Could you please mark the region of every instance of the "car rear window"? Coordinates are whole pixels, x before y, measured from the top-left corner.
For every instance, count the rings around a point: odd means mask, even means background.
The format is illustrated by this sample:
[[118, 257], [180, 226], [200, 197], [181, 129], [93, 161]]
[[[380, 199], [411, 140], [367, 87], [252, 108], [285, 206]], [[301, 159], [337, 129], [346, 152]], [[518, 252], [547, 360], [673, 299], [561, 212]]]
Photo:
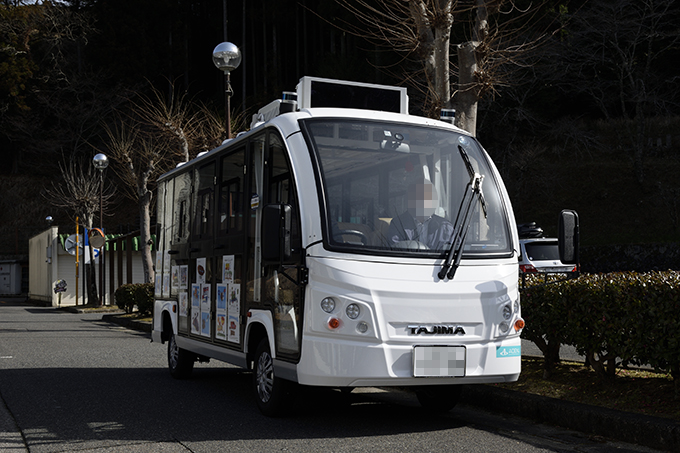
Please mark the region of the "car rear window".
[[559, 251], [557, 242], [532, 242], [525, 244], [525, 248], [527, 255], [530, 260], [559, 260]]

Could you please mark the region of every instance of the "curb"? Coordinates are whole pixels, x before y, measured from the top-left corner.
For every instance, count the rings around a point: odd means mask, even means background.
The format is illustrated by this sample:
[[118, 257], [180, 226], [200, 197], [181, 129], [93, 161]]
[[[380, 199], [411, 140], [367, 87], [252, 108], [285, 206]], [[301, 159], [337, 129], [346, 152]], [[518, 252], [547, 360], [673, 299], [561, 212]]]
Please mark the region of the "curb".
[[142, 331], [147, 333], [151, 333], [152, 329], [152, 324], [151, 322], [135, 320], [119, 316], [120, 312], [113, 314], [105, 314], [102, 316], [102, 320], [107, 322], [114, 323], [127, 328], [135, 330]]
[[570, 429], [615, 440], [667, 451], [677, 451], [680, 447], [680, 423], [663, 418], [631, 413], [573, 402], [495, 387], [491, 385], [467, 385], [462, 392], [462, 402], [489, 410], [503, 412]]
[[122, 310], [116, 307], [112, 307], [109, 309], [104, 308], [100, 308], [96, 310], [90, 310], [82, 308], [79, 306], [66, 306], [64, 307], [55, 307], [56, 310], [61, 311], [65, 311], [71, 313], [83, 314], [102, 313], [115, 313], [119, 314], [124, 312]]
[[[583, 433], [666, 451], [680, 451], [680, 423], [663, 418], [631, 413], [515, 391], [483, 384], [465, 385], [461, 397], [462, 403], [492, 411], [510, 414], [578, 431]], [[125, 327], [150, 333], [153, 324], [121, 317], [116, 314], [104, 314], [102, 320], [120, 325]]]

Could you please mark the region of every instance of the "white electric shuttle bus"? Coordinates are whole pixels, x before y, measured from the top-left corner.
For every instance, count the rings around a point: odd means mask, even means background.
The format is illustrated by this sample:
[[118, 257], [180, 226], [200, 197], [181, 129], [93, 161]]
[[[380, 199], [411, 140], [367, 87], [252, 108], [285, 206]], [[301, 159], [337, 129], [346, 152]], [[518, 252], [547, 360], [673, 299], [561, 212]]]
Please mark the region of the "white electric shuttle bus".
[[168, 366], [174, 378], [188, 377], [196, 362], [213, 358], [253, 370], [254, 395], [261, 412], [273, 416], [286, 409], [287, 386], [293, 383], [340, 388], [397, 386], [413, 388], [423, 406], [444, 411], [454, 407], [460, 394], [460, 384], [512, 382], [520, 375], [522, 319], [518, 288], [518, 237], [511, 204], [498, 171], [475, 138], [447, 122], [408, 115], [406, 89], [304, 77], [296, 89], [255, 114], [251, 130], [161, 176], [158, 187], [158, 245], [152, 341], [168, 343]]

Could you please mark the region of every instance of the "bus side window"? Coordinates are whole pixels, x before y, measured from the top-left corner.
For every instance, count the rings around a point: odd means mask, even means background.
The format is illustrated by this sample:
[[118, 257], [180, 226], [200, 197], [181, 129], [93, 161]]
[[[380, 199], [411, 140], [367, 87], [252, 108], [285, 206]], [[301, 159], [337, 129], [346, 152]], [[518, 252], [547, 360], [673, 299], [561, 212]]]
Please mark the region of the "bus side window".
[[[291, 170], [285, 155], [284, 145], [280, 137], [275, 134], [270, 134], [270, 158], [271, 162], [270, 169], [268, 203], [281, 203], [291, 205], [293, 212], [293, 219], [297, 219], [298, 212], [297, 200], [294, 189], [293, 178]], [[298, 220], [294, 220], [291, 226], [291, 233], [293, 238], [297, 239], [301, 242]]]
[[242, 148], [226, 156], [222, 159], [219, 195], [218, 218], [218, 231], [220, 235], [238, 233], [243, 230], [244, 215], [243, 208], [244, 173], [245, 161], [245, 149]]
[[191, 191], [191, 173], [186, 173], [178, 176], [174, 179], [175, 183], [174, 192], [175, 196], [173, 225], [174, 233], [172, 239], [172, 243], [187, 243], [189, 234], [189, 202]]
[[215, 162], [203, 166], [196, 170], [195, 175], [196, 180], [195, 183], [196, 190], [193, 233], [195, 238], [200, 239], [206, 239], [212, 237], [213, 217], [213, 203], [215, 168]]

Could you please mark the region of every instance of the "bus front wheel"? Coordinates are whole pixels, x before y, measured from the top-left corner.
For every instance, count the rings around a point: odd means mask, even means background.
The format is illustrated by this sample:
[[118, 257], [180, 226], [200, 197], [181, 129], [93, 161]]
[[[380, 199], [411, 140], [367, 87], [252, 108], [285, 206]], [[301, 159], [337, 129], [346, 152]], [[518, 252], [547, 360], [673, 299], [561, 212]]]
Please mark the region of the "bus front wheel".
[[174, 333], [171, 333], [168, 343], [168, 365], [171, 375], [176, 379], [183, 379], [188, 378], [191, 374], [194, 366], [195, 356], [190, 352], [181, 348], [177, 345]]
[[287, 382], [274, 374], [273, 359], [270, 350], [268, 339], [262, 339], [256, 350], [254, 363], [253, 384], [254, 393], [258, 407], [264, 415], [274, 417], [281, 415], [286, 406], [287, 386]]

